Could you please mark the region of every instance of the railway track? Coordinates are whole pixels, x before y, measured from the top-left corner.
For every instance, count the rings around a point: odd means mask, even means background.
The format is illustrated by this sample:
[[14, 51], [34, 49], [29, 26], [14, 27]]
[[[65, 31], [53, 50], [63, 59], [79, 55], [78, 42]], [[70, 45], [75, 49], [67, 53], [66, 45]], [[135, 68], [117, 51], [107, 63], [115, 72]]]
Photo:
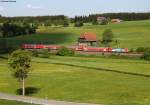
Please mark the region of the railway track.
[[118, 53], [104, 52], [95, 52], [81, 51], [75, 51], [77, 55], [78, 54], [91, 55], [114, 55], [123, 56], [136, 57], [140, 57], [144, 54], [140, 53]]

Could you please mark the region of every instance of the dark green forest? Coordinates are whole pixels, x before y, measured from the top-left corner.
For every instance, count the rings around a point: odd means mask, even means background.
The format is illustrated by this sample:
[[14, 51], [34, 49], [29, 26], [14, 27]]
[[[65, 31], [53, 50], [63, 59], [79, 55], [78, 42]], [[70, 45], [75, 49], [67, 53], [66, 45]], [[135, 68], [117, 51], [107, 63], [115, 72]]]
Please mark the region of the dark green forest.
[[146, 20], [150, 19], [150, 13], [105, 13], [103, 14], [92, 14], [88, 16], [75, 16], [75, 18], [72, 18], [72, 21], [76, 22], [77, 21], [81, 21], [85, 23], [90, 22], [92, 22], [96, 20], [98, 16], [99, 17], [104, 17], [112, 19], [120, 19], [126, 21], [131, 21], [142, 20]]

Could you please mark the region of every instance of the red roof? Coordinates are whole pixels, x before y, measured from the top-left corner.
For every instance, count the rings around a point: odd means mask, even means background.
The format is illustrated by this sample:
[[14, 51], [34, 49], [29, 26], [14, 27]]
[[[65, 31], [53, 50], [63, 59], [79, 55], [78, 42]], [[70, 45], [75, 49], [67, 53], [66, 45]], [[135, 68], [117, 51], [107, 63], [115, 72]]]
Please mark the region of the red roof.
[[121, 22], [121, 20], [119, 19], [112, 19], [111, 22]]
[[89, 32], [84, 32], [86, 33], [82, 33], [80, 37], [81, 38], [85, 39], [87, 41], [97, 41], [97, 37], [95, 33]]

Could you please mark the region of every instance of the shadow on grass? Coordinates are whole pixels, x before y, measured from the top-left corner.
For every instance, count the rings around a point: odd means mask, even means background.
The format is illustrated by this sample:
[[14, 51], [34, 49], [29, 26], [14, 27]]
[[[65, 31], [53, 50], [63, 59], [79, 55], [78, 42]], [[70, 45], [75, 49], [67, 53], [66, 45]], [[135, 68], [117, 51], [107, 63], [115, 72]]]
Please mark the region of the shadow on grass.
[[[41, 88], [30, 87], [26, 87], [25, 90], [25, 95], [29, 96], [30, 95], [38, 93], [38, 92], [40, 89]], [[18, 89], [17, 89], [16, 93], [19, 95], [22, 95], [22, 88]]]
[[55, 32], [53, 33], [39, 33], [31, 35], [20, 36], [18, 37], [8, 38], [7, 41], [7, 45], [14, 46], [18, 46], [19, 44], [19, 46], [26, 43], [27, 44], [62, 44], [72, 42], [74, 40], [78, 40], [73, 38], [75, 37], [73, 36], [76, 36], [70, 33], [65, 33], [61, 32], [63, 33], [59, 32]]

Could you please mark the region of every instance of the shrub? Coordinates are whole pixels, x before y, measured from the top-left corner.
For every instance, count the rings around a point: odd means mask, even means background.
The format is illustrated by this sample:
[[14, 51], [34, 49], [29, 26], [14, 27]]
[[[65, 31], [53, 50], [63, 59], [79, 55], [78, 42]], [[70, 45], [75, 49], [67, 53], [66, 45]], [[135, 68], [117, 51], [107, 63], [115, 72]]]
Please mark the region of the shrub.
[[75, 25], [75, 27], [80, 27], [84, 25], [83, 22], [76, 22]]
[[97, 20], [93, 20], [92, 23], [92, 25], [98, 25], [98, 24]]
[[147, 48], [142, 47], [138, 47], [136, 50], [136, 52], [145, 52]]
[[38, 57], [38, 53], [39, 54], [37, 50], [33, 50], [32, 53], [32, 54], [34, 57]]
[[57, 55], [62, 56], [73, 56], [74, 55], [74, 51], [65, 47], [64, 47], [60, 49], [59, 50], [57, 53]]
[[134, 52], [134, 49], [132, 47], [129, 52]]
[[107, 25], [108, 24], [108, 20], [106, 19], [105, 19], [101, 21], [101, 25]]
[[67, 20], [65, 21], [64, 21], [63, 25], [64, 27], [68, 27], [69, 26], [69, 22]]
[[149, 60], [150, 60], [150, 48], [147, 48], [144, 52], [143, 57], [142, 55], [142, 59]]
[[49, 58], [50, 57], [50, 53], [49, 53], [48, 49], [43, 49], [40, 54], [38, 54], [39, 57], [44, 58]]

